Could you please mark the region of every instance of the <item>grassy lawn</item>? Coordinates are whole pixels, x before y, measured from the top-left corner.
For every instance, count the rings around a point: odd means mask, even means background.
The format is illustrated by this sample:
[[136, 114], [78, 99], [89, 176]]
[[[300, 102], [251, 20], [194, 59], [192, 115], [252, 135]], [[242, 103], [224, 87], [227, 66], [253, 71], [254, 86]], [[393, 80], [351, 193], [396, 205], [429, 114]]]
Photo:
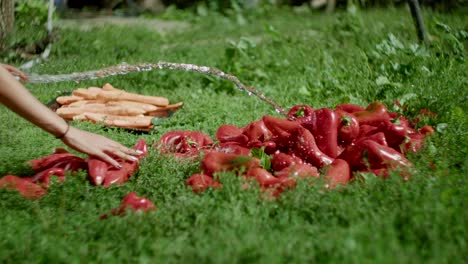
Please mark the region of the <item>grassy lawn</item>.
[[[91, 262], [198, 263], [464, 263], [468, 255], [468, 158], [468, 87], [466, 54], [468, 21], [460, 14], [425, 13], [427, 27], [433, 38], [433, 46], [424, 47], [418, 44], [409, 11], [395, 9], [362, 11], [355, 14], [338, 12], [330, 16], [304, 11], [262, 9], [256, 12], [230, 17], [211, 15], [187, 18], [191, 25], [188, 29], [162, 34], [147, 28], [103, 27], [82, 31], [65, 28], [61, 30], [48, 61], [33, 68], [32, 72], [39, 74], [59, 74], [98, 69], [123, 62], [132, 63], [166, 61], [210, 66], [235, 75], [247, 85], [252, 85], [287, 109], [297, 104], [308, 104], [314, 108], [331, 107], [347, 102], [365, 106], [374, 101], [381, 101], [391, 108], [393, 101], [398, 100], [407, 106], [404, 116], [415, 117], [422, 108], [437, 113], [437, 117], [424, 119], [422, 124], [435, 126], [437, 133], [426, 142], [422, 151], [409, 157], [417, 170], [405, 184], [396, 176], [386, 180], [375, 178], [351, 182], [346, 188], [329, 191], [300, 182], [295, 190], [284, 193], [278, 201], [262, 201], [256, 191], [241, 191], [237, 178], [223, 175], [224, 188], [219, 191], [213, 190], [197, 195], [185, 186], [185, 180], [200, 169], [198, 162], [179, 162], [161, 155], [153, 148], [140, 165], [140, 171], [124, 185], [107, 188], [91, 186], [85, 172], [76, 173], [63, 184], [54, 184], [45, 198], [30, 202], [14, 192], [0, 189], [0, 263], [86, 263]], [[234, 88], [230, 82], [196, 73], [160, 70], [76, 83], [26, 84], [27, 88], [45, 104], [61, 93], [80, 87], [101, 86], [107, 82], [129, 91], [168, 97], [171, 102], [184, 101], [184, 107], [149, 134], [138, 135], [89, 123], [72, 122], [75, 126], [115, 139], [129, 146], [141, 138], [154, 143], [163, 133], [174, 130], [197, 130], [213, 136], [221, 124], [244, 126], [266, 115], [277, 115], [271, 106]], [[25, 162], [48, 154], [64, 144], [2, 107], [0, 111], [0, 174], [30, 175], [32, 171]], [[158, 206], [158, 211], [142, 215], [132, 214], [100, 221], [99, 216], [120, 205], [122, 197], [131, 190], [148, 198]]]

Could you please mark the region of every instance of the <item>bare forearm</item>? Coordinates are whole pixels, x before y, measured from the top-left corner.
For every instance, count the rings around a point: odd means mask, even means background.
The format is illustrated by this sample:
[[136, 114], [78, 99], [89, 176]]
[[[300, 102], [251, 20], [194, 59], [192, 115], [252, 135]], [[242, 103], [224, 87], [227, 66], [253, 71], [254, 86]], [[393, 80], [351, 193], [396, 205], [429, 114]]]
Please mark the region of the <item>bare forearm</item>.
[[39, 101], [20, 83], [6, 70], [0, 67], [0, 102], [19, 115], [46, 131], [55, 136], [60, 136], [67, 130], [67, 122], [61, 118]]

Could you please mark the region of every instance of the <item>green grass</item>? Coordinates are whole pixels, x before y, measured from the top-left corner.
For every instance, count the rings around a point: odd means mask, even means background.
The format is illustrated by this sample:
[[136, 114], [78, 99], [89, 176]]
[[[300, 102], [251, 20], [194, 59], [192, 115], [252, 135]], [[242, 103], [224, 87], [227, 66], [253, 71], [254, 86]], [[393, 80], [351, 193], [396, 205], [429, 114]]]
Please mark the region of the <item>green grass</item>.
[[[199, 170], [197, 162], [180, 162], [160, 156], [154, 148], [141, 164], [139, 172], [124, 185], [107, 188], [91, 186], [84, 171], [68, 177], [66, 183], [53, 185], [46, 197], [37, 201], [24, 200], [14, 192], [0, 189], [0, 262], [5, 263], [86, 263], [91, 262], [200, 263], [464, 263], [468, 255], [467, 167], [468, 163], [467, 69], [466, 56], [468, 24], [461, 14], [426, 13], [426, 24], [434, 39], [432, 47], [418, 45], [409, 11], [388, 9], [363, 11], [355, 15], [339, 12], [329, 16], [315, 13], [286, 10], [266, 10], [244, 14], [245, 24], [236, 24], [236, 19], [211, 15], [191, 19], [191, 30], [163, 35], [143, 28], [107, 27], [87, 31], [61, 30], [48, 61], [35, 67], [34, 73], [57, 74], [91, 70], [124, 62], [129, 63], [167, 61], [211, 66], [235, 75], [246, 84], [254, 86], [286, 108], [299, 104], [307, 104], [315, 108], [330, 107], [346, 102], [364, 105], [379, 100], [390, 106], [395, 99], [407, 105], [404, 115], [415, 118], [421, 108], [437, 113], [437, 118], [426, 118], [422, 123], [437, 127], [437, 133], [427, 141], [423, 151], [409, 157], [416, 169], [410, 182], [403, 183], [397, 177], [352, 182], [346, 189], [323, 191], [319, 186], [300, 183], [296, 190], [287, 192], [278, 201], [262, 201], [256, 191], [241, 191], [237, 179], [223, 174], [224, 189], [196, 195], [184, 185], [185, 179]], [[173, 102], [184, 101], [184, 108], [148, 134], [138, 135], [115, 129], [105, 130], [99, 125], [73, 122], [75, 126], [104, 135], [130, 146], [141, 136], [149, 142], [156, 141], [165, 132], [175, 130], [197, 130], [213, 136], [221, 124], [245, 125], [266, 115], [276, 115], [271, 106], [234, 88], [231, 83], [196, 73], [161, 70], [76, 83], [26, 84], [32, 93], [45, 103], [60, 94], [78, 87], [98, 86], [108, 82], [117, 87], [141, 93], [167, 96]], [[55, 147], [64, 147], [60, 142], [3, 107], [0, 111], [0, 174], [27, 175], [33, 173], [25, 162], [51, 153]], [[157, 212], [99, 220], [99, 216], [120, 205], [122, 197], [131, 190], [150, 199], [158, 206]], [[436, 169], [429, 169], [429, 162], [435, 163]]]

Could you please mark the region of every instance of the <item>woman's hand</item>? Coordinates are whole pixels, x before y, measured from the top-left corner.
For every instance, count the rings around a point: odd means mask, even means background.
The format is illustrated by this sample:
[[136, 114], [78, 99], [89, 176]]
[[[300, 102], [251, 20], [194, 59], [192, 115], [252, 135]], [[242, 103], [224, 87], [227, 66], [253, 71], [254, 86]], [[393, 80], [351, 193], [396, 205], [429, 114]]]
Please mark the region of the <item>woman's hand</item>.
[[100, 159], [118, 168], [122, 167], [114, 158], [120, 158], [127, 160], [135, 161], [137, 160], [136, 156], [143, 154], [140, 152], [124, 146], [119, 143], [100, 135], [84, 131], [70, 126], [68, 131], [61, 139], [64, 143], [75, 150]]
[[10, 65], [0, 63], [0, 66], [7, 70], [10, 73], [15, 76], [19, 77], [22, 81], [26, 82], [30, 80], [29, 79], [26, 74], [21, 71], [18, 69]]

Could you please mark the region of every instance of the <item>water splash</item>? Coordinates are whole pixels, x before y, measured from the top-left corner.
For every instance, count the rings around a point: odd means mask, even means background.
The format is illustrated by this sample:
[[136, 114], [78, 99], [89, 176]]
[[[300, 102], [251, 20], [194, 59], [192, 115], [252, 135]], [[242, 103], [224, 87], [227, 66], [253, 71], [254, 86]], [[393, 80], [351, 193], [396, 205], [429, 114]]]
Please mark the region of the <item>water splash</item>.
[[31, 83], [46, 83], [70, 81], [78, 81], [91, 80], [118, 75], [124, 75], [135, 72], [141, 72], [159, 69], [164, 69], [185, 71], [196, 72], [209, 75], [214, 76], [233, 82], [237, 89], [250, 95], [254, 95], [263, 101], [273, 106], [276, 112], [282, 115], [286, 115], [286, 111], [272, 99], [265, 96], [264, 94], [252, 87], [244, 85], [236, 76], [222, 72], [221, 70], [216, 69], [205, 66], [199, 66], [191, 64], [165, 62], [161, 61], [157, 63], [150, 63], [130, 64], [124, 63], [98, 70], [82, 72], [77, 72], [69, 74], [49, 75], [30, 75], [28, 76]]

